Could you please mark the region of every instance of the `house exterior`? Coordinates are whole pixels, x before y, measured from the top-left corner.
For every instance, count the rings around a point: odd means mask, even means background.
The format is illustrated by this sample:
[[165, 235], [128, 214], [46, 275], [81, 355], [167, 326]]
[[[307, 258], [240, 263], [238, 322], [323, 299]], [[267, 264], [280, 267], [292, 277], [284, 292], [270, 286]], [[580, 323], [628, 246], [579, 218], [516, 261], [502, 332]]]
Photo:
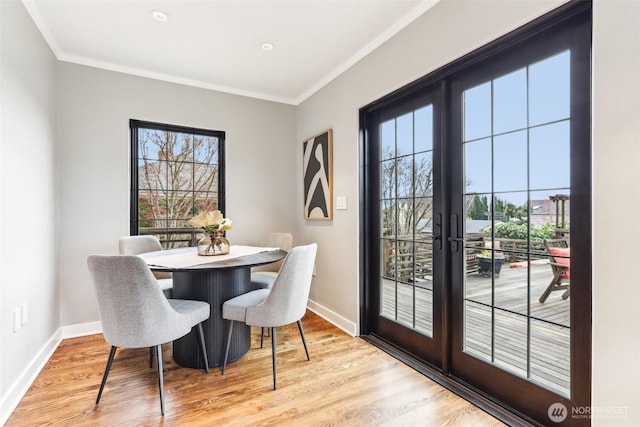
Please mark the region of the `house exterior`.
[[[118, 238], [129, 233], [129, 119], [137, 119], [224, 130], [227, 144], [227, 213], [234, 221], [234, 229], [227, 235], [232, 242], [256, 243], [263, 230], [288, 230], [294, 234], [296, 243], [318, 242], [317, 271], [308, 307], [354, 336], [359, 333], [358, 182], [359, 142], [358, 108], [487, 43], [565, 3], [561, 1], [443, 1], [299, 105], [282, 104], [87, 67], [57, 60], [19, 0], [0, 1], [0, 413], [0, 421], [6, 419], [61, 339], [99, 331], [98, 310], [85, 261], [89, 253], [116, 253]], [[640, 426], [640, 342], [638, 336], [640, 288], [632, 269], [618, 268], [636, 262], [630, 247], [640, 236], [640, 231], [629, 225], [636, 223], [640, 144], [640, 2], [594, 0], [593, 9], [592, 146], [593, 198], [592, 403], [595, 412], [610, 408], [624, 408], [624, 417], [593, 417], [593, 426]], [[305, 138], [332, 127], [334, 150], [334, 193], [350, 201], [346, 210], [337, 211], [329, 227], [303, 221], [301, 149]], [[12, 328], [16, 309], [26, 304], [29, 315], [19, 328]]]

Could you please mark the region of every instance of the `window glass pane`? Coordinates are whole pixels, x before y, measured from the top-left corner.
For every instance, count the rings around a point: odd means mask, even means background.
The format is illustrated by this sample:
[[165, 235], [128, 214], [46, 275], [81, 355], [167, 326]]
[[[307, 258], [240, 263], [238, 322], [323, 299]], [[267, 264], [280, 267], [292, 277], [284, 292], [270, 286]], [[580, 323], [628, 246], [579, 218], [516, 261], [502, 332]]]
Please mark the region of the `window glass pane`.
[[466, 141], [487, 137], [491, 135], [491, 83], [489, 82], [473, 88], [469, 89], [464, 92], [464, 98], [463, 102], [464, 110], [464, 127], [463, 140]]
[[196, 191], [210, 191], [214, 190], [217, 186], [218, 178], [218, 166], [216, 165], [195, 164], [193, 168], [193, 189]]
[[466, 193], [483, 193], [490, 192], [492, 188], [491, 181], [492, 160], [491, 157], [491, 139], [484, 139], [464, 144], [465, 174]]
[[493, 132], [495, 134], [526, 128], [527, 124], [527, 82], [526, 69], [522, 69], [494, 80], [493, 91], [494, 91], [493, 104], [494, 111], [493, 122], [494, 125]]
[[163, 161], [145, 161], [141, 168], [138, 171], [138, 185], [140, 189], [166, 189], [167, 183], [167, 162]]
[[167, 189], [170, 190], [188, 190], [193, 188], [193, 163], [181, 162], [169, 162], [167, 166], [168, 170]]
[[522, 131], [494, 137], [493, 149], [494, 167], [493, 187], [495, 192], [518, 190], [522, 190], [527, 188], [527, 148], [526, 131]]
[[562, 122], [534, 128], [530, 129], [530, 163], [531, 189], [560, 188], [570, 187], [570, 140], [569, 121]]
[[211, 211], [219, 209], [218, 201], [218, 197], [217, 193], [213, 192], [194, 192], [194, 215], [200, 212], [205, 211]]
[[433, 105], [430, 104], [417, 110], [414, 112], [415, 124], [415, 151], [416, 153], [428, 150], [432, 150], [433, 146]]
[[166, 215], [167, 218], [171, 227], [179, 227], [177, 228], [188, 227], [186, 221], [190, 218], [193, 205], [193, 201], [194, 196], [192, 191], [169, 191], [167, 194], [167, 205], [168, 207]]
[[170, 159], [177, 161], [184, 161], [193, 162], [193, 135], [173, 132], [167, 135], [168, 145], [167, 150], [170, 154]]
[[162, 132], [157, 130], [149, 129], [139, 129], [138, 134], [139, 158], [158, 160], [162, 158]]
[[193, 141], [194, 161], [199, 163], [212, 164], [219, 164], [219, 138], [215, 137], [198, 135], [191, 135]]
[[532, 126], [568, 118], [570, 113], [570, 51], [565, 51], [555, 56], [529, 66], [529, 102], [530, 126]]

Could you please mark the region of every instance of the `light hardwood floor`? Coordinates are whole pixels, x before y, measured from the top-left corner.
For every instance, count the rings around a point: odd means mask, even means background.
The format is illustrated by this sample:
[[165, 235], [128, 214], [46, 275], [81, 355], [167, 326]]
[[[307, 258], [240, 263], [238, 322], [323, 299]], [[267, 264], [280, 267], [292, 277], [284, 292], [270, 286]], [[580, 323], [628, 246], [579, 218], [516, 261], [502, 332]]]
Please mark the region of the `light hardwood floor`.
[[278, 330], [278, 390], [272, 390], [271, 352], [269, 342], [260, 350], [258, 332], [254, 330], [252, 347], [244, 357], [228, 365], [224, 377], [216, 367], [207, 374], [203, 371], [179, 367], [172, 361], [170, 344], [164, 346], [166, 416], [160, 416], [156, 369], [149, 369], [148, 349], [123, 349], [118, 351], [100, 405], [94, 404], [109, 349], [101, 334], [64, 340], [56, 351], [7, 422], [6, 427], [51, 425], [72, 426], [138, 426], [142, 425], [237, 426], [273, 425], [292, 426], [499, 426], [501, 422], [360, 338], [351, 337], [313, 313], [308, 312], [303, 321], [311, 358], [308, 362], [295, 324]]

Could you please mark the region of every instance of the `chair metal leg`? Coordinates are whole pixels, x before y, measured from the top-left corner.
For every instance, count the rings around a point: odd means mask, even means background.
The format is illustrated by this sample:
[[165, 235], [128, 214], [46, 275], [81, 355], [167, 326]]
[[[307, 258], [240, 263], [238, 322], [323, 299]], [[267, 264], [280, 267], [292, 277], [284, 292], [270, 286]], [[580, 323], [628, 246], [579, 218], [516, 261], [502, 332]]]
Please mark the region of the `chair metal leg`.
[[205, 341], [203, 332], [202, 323], [197, 324], [198, 331], [200, 344], [201, 353], [203, 360], [205, 372], [207, 373], [209, 372], [208, 361], [208, 357], [206, 349]]
[[154, 367], [153, 366], [153, 362], [154, 354], [155, 347], [151, 346], [153, 347], [149, 347], [149, 354], [150, 368]]
[[98, 395], [96, 400], [96, 404], [98, 404], [101, 398], [102, 393], [107, 380], [108, 375], [111, 368], [112, 363], [114, 359], [115, 354], [117, 347], [115, 346], [111, 346], [110, 352], [103, 376]]
[[272, 352], [272, 358], [273, 380], [273, 389], [276, 390], [276, 377], [277, 379], [276, 368], [277, 357], [276, 354], [276, 329], [277, 328], [274, 327], [270, 328], [271, 332]]
[[227, 362], [231, 339], [233, 329], [234, 321], [230, 319], [229, 323], [230, 321], [228, 332], [227, 342], [226, 347], [224, 359], [221, 371], [223, 376], [226, 365]]
[[301, 320], [298, 320], [297, 322], [300, 333], [304, 347], [307, 358], [307, 360], [310, 360], [310, 358], [307, 346], [303, 329], [302, 325]]
[[164, 401], [163, 378], [163, 371], [162, 352], [162, 348], [161, 344], [156, 346], [157, 365], [158, 369], [158, 373], [159, 393], [160, 395], [161, 413], [163, 417], [165, 413], [164, 408]]
[[263, 348], [264, 334], [265, 327], [261, 327], [261, 333], [260, 348]]

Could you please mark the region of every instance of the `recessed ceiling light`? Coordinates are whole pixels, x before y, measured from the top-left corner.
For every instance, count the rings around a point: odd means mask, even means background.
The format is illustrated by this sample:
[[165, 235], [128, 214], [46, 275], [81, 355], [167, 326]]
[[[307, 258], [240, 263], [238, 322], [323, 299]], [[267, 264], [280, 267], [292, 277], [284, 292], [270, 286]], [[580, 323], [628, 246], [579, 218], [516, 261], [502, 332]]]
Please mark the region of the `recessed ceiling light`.
[[261, 47], [262, 47], [262, 50], [266, 51], [270, 51], [274, 50], [274, 45], [270, 43], [263, 43]]
[[169, 17], [170, 16], [166, 13], [158, 10], [151, 10], [149, 13], [154, 19], [160, 22], [164, 22], [168, 21]]

